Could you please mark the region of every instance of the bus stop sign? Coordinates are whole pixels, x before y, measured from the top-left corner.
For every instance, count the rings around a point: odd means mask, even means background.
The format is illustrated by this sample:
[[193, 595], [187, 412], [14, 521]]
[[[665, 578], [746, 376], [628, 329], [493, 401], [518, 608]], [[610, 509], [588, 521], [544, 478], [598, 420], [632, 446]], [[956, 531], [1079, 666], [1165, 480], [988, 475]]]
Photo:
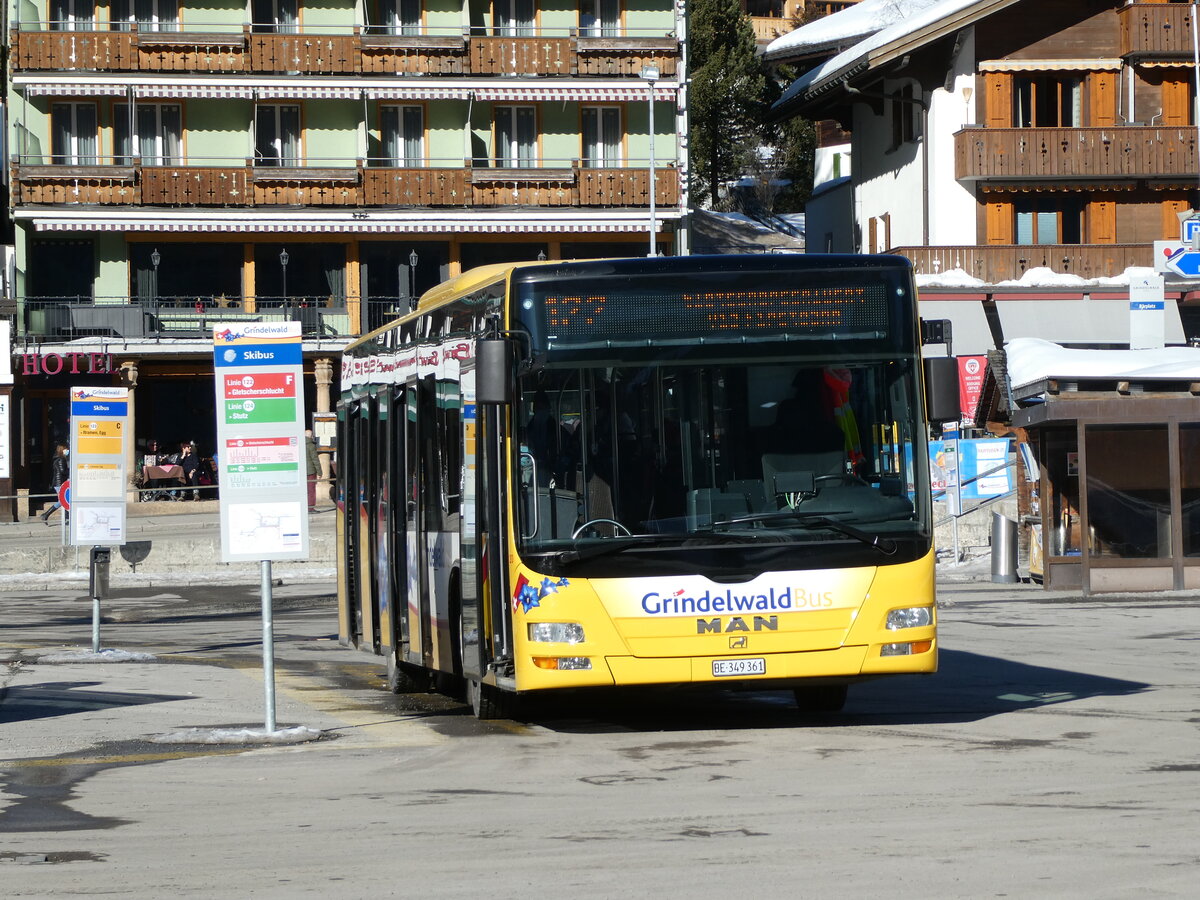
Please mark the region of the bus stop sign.
[[57, 495], [58, 501], [65, 511], [70, 509], [70, 480], [68, 479], [58, 488]]

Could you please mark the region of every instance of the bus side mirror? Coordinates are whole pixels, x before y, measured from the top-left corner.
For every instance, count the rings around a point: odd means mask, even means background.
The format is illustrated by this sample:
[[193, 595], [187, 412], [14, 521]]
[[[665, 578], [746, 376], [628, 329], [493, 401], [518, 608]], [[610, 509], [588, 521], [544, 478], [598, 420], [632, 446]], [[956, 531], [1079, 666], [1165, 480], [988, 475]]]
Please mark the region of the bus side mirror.
[[957, 359], [953, 357], [932, 357], [924, 359], [925, 390], [928, 422], [937, 422], [958, 421], [961, 417], [958, 368]]
[[476, 402], [482, 404], [507, 404], [513, 401], [513, 355], [511, 342], [498, 338], [478, 339], [476, 346]]

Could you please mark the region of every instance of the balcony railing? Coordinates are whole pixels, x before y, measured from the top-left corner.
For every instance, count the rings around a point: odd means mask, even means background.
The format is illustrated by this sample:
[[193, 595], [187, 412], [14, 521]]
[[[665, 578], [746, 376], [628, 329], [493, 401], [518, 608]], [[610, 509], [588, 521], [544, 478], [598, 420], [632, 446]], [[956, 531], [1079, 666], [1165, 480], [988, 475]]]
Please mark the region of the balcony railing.
[[[130, 340], [209, 339], [216, 324], [288, 321], [300, 322], [305, 338], [345, 339], [360, 333], [363, 304], [357, 298], [333, 297], [238, 297], [188, 296], [144, 298], [106, 297], [102, 298], [62, 297], [17, 298], [16, 305], [16, 336], [18, 343], [62, 342], [84, 337], [106, 337]], [[407, 297], [366, 304], [370, 308], [387, 309], [408, 311]]]
[[[220, 165], [150, 165], [122, 158], [97, 159], [81, 165], [47, 164], [46, 157], [18, 156], [12, 167], [13, 200], [16, 205], [82, 205], [172, 207], [253, 207], [292, 206], [329, 207], [482, 207], [517, 206], [638, 208], [650, 206], [650, 176], [647, 160], [634, 160], [602, 168], [586, 167], [576, 160], [543, 160], [534, 167], [484, 167], [465, 161], [430, 160], [427, 166], [396, 166], [381, 160], [309, 160], [310, 165], [262, 166], [247, 160]], [[680, 173], [673, 163], [656, 165], [656, 205], [667, 209], [680, 203]]]
[[1153, 265], [1153, 246], [1148, 244], [1067, 245], [1060, 244], [1028, 245], [972, 245], [895, 247], [888, 252], [908, 257], [918, 274], [937, 274], [957, 268], [990, 285], [1003, 281], [1019, 279], [1027, 271], [1034, 268], [1048, 268], [1058, 273], [1077, 275], [1086, 279], [1117, 276], [1130, 267], [1148, 267]]
[[1117, 125], [1104, 127], [1060, 128], [968, 128], [955, 134], [956, 176], [959, 180], [1002, 179], [1020, 180], [1037, 178], [1058, 179], [1164, 178], [1193, 177], [1197, 174], [1197, 136], [1195, 127]]
[[11, 30], [10, 45], [14, 71], [176, 72], [281, 74], [368, 74], [638, 76], [644, 66], [655, 65], [664, 78], [676, 75], [679, 49], [675, 35], [657, 29], [627, 30], [615, 35], [596, 36], [573, 29], [531, 29], [528, 34], [504, 35], [481, 28], [426, 30], [418, 34], [396, 34], [378, 26], [292, 26], [288, 32], [246, 23], [213, 25], [187, 23], [169, 31], [141, 31], [136, 24], [98, 23], [83, 30], [56, 30], [51, 22], [22, 23]]
[[1191, 58], [1193, 54], [1192, 39], [1192, 5], [1188, 3], [1135, 3], [1120, 7], [1118, 11], [1121, 55], [1143, 58]]

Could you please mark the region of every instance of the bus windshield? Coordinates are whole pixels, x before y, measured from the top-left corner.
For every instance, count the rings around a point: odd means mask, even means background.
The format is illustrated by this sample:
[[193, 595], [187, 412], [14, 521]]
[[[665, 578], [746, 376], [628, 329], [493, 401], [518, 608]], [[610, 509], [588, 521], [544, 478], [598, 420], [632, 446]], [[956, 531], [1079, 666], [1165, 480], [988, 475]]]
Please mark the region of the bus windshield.
[[930, 516], [924, 488], [924, 437], [917, 424], [916, 359], [860, 355], [854, 361], [763, 357], [762, 361], [694, 359], [682, 350], [674, 358], [611, 366], [548, 366], [522, 377], [517, 417], [520, 474], [519, 549], [545, 572], [583, 570], [590, 574], [681, 571], [711, 561], [731, 576], [785, 565], [796, 568], [889, 562], [929, 552]]

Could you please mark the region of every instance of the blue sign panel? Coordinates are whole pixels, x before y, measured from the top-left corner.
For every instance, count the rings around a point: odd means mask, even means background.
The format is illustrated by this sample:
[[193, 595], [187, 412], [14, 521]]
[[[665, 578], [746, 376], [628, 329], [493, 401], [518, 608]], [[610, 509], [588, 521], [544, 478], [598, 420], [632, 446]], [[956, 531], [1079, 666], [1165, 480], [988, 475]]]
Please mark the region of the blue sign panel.
[[94, 400], [85, 400], [81, 401], [73, 401], [71, 405], [71, 415], [86, 417], [90, 416], [106, 418], [127, 417], [128, 413], [128, 402], [121, 402]]
[[273, 366], [302, 365], [302, 345], [298, 342], [287, 343], [257, 344], [236, 344], [215, 348], [214, 359], [216, 367]]

